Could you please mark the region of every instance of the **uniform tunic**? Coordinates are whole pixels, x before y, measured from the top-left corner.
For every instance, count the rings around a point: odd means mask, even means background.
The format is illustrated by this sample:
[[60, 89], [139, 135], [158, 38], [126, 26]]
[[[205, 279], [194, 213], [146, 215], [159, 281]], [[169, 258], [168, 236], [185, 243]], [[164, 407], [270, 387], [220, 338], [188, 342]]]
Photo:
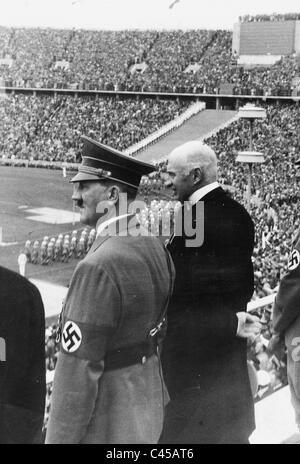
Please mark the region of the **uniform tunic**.
[[298, 235], [295, 246], [290, 255], [288, 265], [289, 272], [285, 275], [281, 281], [278, 293], [274, 302], [273, 315], [273, 328], [276, 336], [280, 340], [284, 340], [287, 350], [287, 371], [289, 384], [291, 392], [292, 403], [295, 410], [296, 422], [300, 427], [300, 239]]
[[[151, 329], [155, 326], [164, 309], [170, 289], [171, 278], [165, 253], [162, 245], [156, 237], [136, 236], [129, 235], [138, 228], [135, 218], [131, 217], [126, 236], [122, 236], [125, 230], [120, 222], [116, 236], [109, 235], [97, 237], [86, 257], [76, 267], [64, 305], [62, 325], [62, 346], [56, 369], [49, 422], [46, 439], [47, 443], [103, 443], [107, 444], [122, 443], [156, 443], [162, 430], [164, 405], [168, 399], [163, 380], [159, 355], [155, 354], [132, 365], [107, 371], [105, 358], [108, 352], [127, 348], [147, 340]], [[175, 273], [171, 262], [170, 272]]]

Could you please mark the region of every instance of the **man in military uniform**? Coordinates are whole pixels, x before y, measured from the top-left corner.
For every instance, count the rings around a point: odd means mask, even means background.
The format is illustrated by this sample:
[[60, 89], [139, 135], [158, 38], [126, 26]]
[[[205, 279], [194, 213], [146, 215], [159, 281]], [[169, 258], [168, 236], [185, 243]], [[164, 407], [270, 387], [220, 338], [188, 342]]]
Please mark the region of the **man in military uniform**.
[[41, 255], [40, 253], [41, 264], [44, 265], [48, 263], [46, 263], [47, 259], [47, 254], [48, 242], [48, 238], [44, 237], [44, 238], [41, 244]]
[[279, 357], [282, 357], [286, 345], [287, 350], [287, 371], [292, 401], [295, 411], [296, 422], [300, 432], [300, 233], [295, 241], [294, 247], [290, 254], [288, 262], [288, 272], [282, 279], [280, 283], [279, 290], [276, 296], [273, 309], [273, 334], [268, 347], [269, 352], [275, 354]]
[[168, 399], [162, 375], [158, 347], [160, 330], [171, 291], [174, 272], [173, 264], [163, 246], [157, 238], [151, 236], [138, 224], [135, 214], [130, 214], [130, 208], [122, 212], [121, 199], [126, 192], [129, 205], [134, 200], [141, 177], [153, 171], [153, 166], [126, 156], [115, 150], [83, 136], [83, 160], [78, 173], [72, 180], [74, 187], [73, 199], [80, 209], [81, 222], [97, 229], [97, 236], [87, 255], [76, 267], [64, 305], [61, 317], [61, 349], [56, 368], [49, 423], [46, 438], [46, 443], [100, 443], [105, 444], [156, 443], [162, 430], [164, 406]]
[[36, 241], [34, 241], [32, 253], [31, 257], [31, 261], [33, 264], [37, 264], [38, 263], [39, 255], [39, 243], [36, 239]]

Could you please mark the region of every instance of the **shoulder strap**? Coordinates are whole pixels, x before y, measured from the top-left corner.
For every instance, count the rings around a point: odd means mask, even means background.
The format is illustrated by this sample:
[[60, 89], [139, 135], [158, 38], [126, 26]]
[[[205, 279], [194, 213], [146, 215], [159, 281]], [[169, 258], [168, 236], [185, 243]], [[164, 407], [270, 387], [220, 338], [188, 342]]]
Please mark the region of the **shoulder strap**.
[[172, 266], [171, 261], [171, 257], [169, 252], [165, 245], [163, 247], [165, 251], [168, 269], [169, 275], [170, 277], [168, 293], [167, 297], [163, 310], [158, 319], [155, 327], [150, 330], [149, 335], [151, 337], [153, 337], [161, 330], [164, 323], [166, 319], [166, 315], [170, 300], [172, 295], [174, 282], [173, 279]]

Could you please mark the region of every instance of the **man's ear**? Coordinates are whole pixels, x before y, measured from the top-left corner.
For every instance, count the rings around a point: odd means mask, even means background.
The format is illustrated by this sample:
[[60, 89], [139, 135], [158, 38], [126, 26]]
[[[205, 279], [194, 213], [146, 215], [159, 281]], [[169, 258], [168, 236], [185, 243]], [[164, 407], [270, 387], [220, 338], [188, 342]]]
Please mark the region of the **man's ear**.
[[109, 188], [107, 192], [107, 198], [110, 203], [113, 204], [117, 203], [118, 199], [119, 201], [120, 190], [118, 186], [114, 185], [110, 187]]
[[202, 177], [202, 171], [200, 167], [198, 167], [194, 169], [193, 178], [194, 184], [196, 184], [201, 181]]

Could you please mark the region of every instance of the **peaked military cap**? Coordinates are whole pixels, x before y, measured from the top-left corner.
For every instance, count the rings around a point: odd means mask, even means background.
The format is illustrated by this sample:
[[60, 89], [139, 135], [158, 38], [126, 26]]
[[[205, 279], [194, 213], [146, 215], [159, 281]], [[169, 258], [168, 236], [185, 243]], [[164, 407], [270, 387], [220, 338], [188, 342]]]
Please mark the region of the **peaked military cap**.
[[154, 165], [140, 161], [134, 158], [124, 154], [119, 151], [85, 136], [82, 136], [83, 144], [82, 162], [79, 166], [77, 174], [71, 180], [71, 182], [78, 182], [88, 180], [98, 180], [102, 178], [109, 178], [125, 184], [135, 188], [138, 188], [142, 176], [151, 173], [156, 169]]

